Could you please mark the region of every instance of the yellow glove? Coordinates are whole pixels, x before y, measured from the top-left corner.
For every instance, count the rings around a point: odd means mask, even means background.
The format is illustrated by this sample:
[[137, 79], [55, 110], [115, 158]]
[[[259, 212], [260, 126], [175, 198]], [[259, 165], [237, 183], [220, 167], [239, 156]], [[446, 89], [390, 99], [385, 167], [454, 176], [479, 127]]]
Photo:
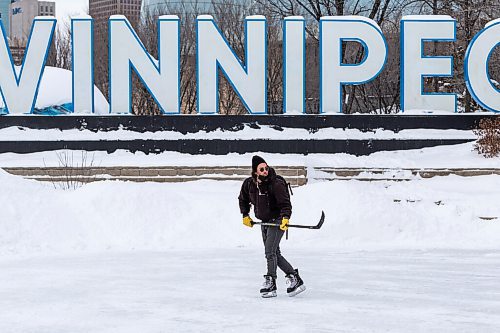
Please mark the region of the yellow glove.
[[248, 216], [244, 216], [243, 219], [243, 224], [248, 227], [253, 227], [253, 220]]
[[284, 231], [286, 231], [288, 228], [289, 219], [287, 217], [283, 217], [280, 225], [280, 229]]

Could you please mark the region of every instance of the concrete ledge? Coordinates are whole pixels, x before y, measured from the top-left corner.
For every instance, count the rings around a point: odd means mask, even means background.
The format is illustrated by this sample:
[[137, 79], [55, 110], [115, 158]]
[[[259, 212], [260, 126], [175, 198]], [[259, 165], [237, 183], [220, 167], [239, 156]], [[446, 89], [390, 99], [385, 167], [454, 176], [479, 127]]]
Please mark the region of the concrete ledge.
[[468, 177], [472, 176], [493, 175], [500, 175], [500, 168], [424, 168], [426, 169], [418, 168], [341, 168], [319, 167], [318, 168], [314, 168], [315, 174], [313, 178], [318, 180], [322, 179], [327, 180], [348, 180], [352, 179], [365, 180], [407, 180], [414, 179], [419, 177], [424, 178], [430, 178], [438, 176], [443, 176], [454, 175]]
[[[227, 167], [189, 167], [185, 166], [169, 167], [122, 167], [118, 166], [116, 167], [43, 167], [39, 168], [27, 167], [5, 168], [4, 170], [11, 174], [21, 176], [28, 179], [51, 182], [66, 182], [75, 181], [85, 183], [96, 181], [111, 180], [131, 181], [140, 182], [184, 182], [204, 179], [225, 180], [243, 180], [251, 175], [251, 168], [225, 166]], [[299, 186], [304, 185], [307, 181], [307, 172], [305, 167], [285, 167], [280, 166], [274, 167], [278, 174], [282, 175], [292, 186]]]
[[[190, 167], [186, 166], [152, 167], [93, 167], [85, 168], [79, 167], [75, 168], [67, 167], [48, 167], [38, 168], [28, 167], [4, 168], [8, 173], [39, 181], [52, 182], [77, 182], [84, 183], [108, 180], [142, 182], [185, 182], [205, 179], [216, 180], [233, 180], [242, 181], [250, 175], [250, 168], [234, 166], [214, 167]], [[466, 177], [488, 175], [500, 175], [500, 168], [400, 168], [340, 168], [324, 167], [308, 168], [301, 166], [279, 166], [275, 168], [278, 174], [282, 175], [292, 186], [301, 186], [312, 180], [318, 181], [341, 180], [376, 181], [403, 181], [440, 176], [456, 175]]]

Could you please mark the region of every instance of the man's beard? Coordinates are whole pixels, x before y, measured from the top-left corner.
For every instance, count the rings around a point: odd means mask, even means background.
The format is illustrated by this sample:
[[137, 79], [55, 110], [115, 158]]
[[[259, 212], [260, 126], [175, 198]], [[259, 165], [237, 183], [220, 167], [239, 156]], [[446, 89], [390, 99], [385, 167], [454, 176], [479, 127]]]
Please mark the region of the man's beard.
[[258, 179], [261, 181], [265, 181], [266, 180], [268, 176], [260, 175], [258, 175]]

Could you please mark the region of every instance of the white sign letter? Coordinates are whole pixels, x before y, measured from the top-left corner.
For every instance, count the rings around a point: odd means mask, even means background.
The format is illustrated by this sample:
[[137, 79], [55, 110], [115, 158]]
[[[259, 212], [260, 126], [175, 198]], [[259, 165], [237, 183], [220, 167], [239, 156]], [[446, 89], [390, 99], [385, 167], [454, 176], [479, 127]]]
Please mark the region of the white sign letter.
[[495, 23], [489, 24], [475, 36], [469, 45], [466, 53], [465, 62], [465, 80], [470, 93], [476, 102], [486, 109], [491, 111], [500, 112], [500, 92], [493, 84], [489, 76], [488, 69], [488, 62], [493, 51], [500, 43], [500, 20]]
[[211, 16], [207, 15], [202, 15], [197, 18], [197, 37], [198, 95], [198, 112], [207, 114], [218, 113], [218, 69], [220, 68], [239, 96], [242, 102], [251, 114], [267, 114], [267, 69], [266, 20], [264, 16], [250, 16], [245, 19], [245, 37], [246, 43], [245, 50], [246, 54], [245, 59], [246, 65], [236, 56]]
[[[333, 16], [329, 17], [322, 17], [320, 21], [320, 90], [320, 113], [335, 113], [342, 112], [342, 85], [347, 84], [359, 85], [370, 81], [376, 78], [382, 70], [385, 64], [387, 56], [387, 47], [385, 39], [379, 26], [373, 20], [359, 16]], [[364, 59], [358, 64], [342, 64], [342, 41], [352, 41], [360, 43], [364, 48]]]
[[110, 91], [111, 113], [131, 113], [132, 82], [131, 69], [135, 71], [159, 106], [163, 113], [180, 113], [179, 96], [180, 89], [179, 85], [179, 18], [175, 16], [161, 16], [158, 20], [158, 61], [149, 54], [141, 42], [128, 21], [125, 17], [116, 15], [111, 17], [109, 21], [110, 37]]
[[423, 76], [431, 77], [435, 76], [446, 77], [453, 76], [453, 57], [434, 56], [432, 57], [424, 55], [424, 42], [429, 41], [455, 41], [456, 24], [455, 20], [448, 16], [443, 15], [427, 16], [409, 15], [411, 16], [404, 16], [401, 21], [401, 85], [401, 108], [403, 111], [412, 110], [438, 110], [456, 112], [456, 94], [435, 93], [429, 94], [424, 93]]
[[305, 113], [305, 105], [304, 101], [305, 97], [305, 19], [299, 15], [295, 17], [286, 17], [283, 23], [284, 39], [283, 43], [284, 51], [284, 96], [283, 113]]
[[0, 42], [0, 91], [8, 112], [12, 114], [17, 114], [32, 113], [37, 98], [39, 85], [43, 74], [44, 67], [49, 51], [57, 20], [50, 16], [48, 17], [38, 17], [34, 20], [26, 49], [26, 53], [21, 67], [16, 70], [10, 52], [4, 30], [1, 29], [3, 43]]
[[74, 113], [94, 113], [94, 93], [93, 60], [93, 19], [89, 17], [87, 18], [71, 18], [72, 42], [73, 89], [73, 107]]

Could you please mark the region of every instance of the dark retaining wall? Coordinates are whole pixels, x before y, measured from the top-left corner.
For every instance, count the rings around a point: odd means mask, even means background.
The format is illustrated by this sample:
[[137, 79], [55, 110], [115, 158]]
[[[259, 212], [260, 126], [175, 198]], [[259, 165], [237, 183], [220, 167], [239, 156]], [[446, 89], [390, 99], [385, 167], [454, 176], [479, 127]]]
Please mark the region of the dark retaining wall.
[[364, 131], [383, 129], [397, 132], [404, 129], [446, 129], [469, 130], [476, 128], [481, 119], [495, 117], [495, 115], [454, 114], [448, 115], [340, 115], [260, 115], [256, 116], [250, 115], [233, 116], [223, 115], [176, 115], [154, 116], [131, 116], [127, 115], [119, 116], [29, 116], [0, 116], [0, 129], [15, 126], [37, 129], [87, 129], [93, 131], [110, 131], [120, 129], [126, 129], [139, 132], [174, 131], [185, 133], [194, 133], [202, 130], [207, 131], [222, 130], [235, 131], [240, 130], [247, 126], [254, 128], [267, 125], [272, 126], [279, 130], [281, 128], [302, 128], [312, 131], [316, 131], [323, 128], [333, 128], [356, 129]]
[[417, 149], [442, 145], [450, 145], [464, 143], [471, 140], [462, 139], [422, 140], [417, 140], [132, 140], [128, 141], [118, 140], [94, 141], [0, 141], [0, 153], [12, 152], [17, 153], [28, 153], [66, 149], [72, 150], [103, 151], [110, 153], [120, 149], [128, 150], [132, 152], [159, 153], [166, 151], [194, 154], [203, 154], [224, 155], [230, 153], [239, 153], [254, 152], [307, 154], [314, 153], [345, 153], [357, 155], [366, 155], [379, 151], [389, 151], [396, 150]]
[[[312, 133], [324, 128], [358, 129], [362, 131], [370, 131], [381, 129], [397, 132], [406, 129], [442, 129], [471, 130], [477, 127], [481, 119], [495, 117], [495, 115], [394, 115], [296, 115], [254, 116], [250, 115], [236, 116], [214, 115], [122, 116], [0, 116], [0, 129], [14, 126], [35, 129], [85, 129], [95, 132], [122, 129], [140, 132], [173, 131], [182, 133], [209, 132], [217, 130], [236, 132], [246, 127], [257, 128], [268, 126], [280, 131], [286, 128], [303, 128]], [[327, 139], [309, 140], [306, 136], [302, 139], [282, 140], [226, 140], [214, 139], [148, 140], [42, 141], [0, 141], [0, 152], [28, 153], [64, 149], [93, 151], [98, 150], [110, 152], [123, 149], [133, 152], [156, 153], [167, 151], [195, 154], [211, 154], [222, 155], [230, 153], [242, 153], [259, 151], [271, 153], [296, 153], [300, 154], [319, 153], [346, 153], [358, 155], [366, 155], [377, 151], [415, 149], [443, 145], [459, 144], [471, 141], [470, 139], [373, 139], [347, 140]]]

